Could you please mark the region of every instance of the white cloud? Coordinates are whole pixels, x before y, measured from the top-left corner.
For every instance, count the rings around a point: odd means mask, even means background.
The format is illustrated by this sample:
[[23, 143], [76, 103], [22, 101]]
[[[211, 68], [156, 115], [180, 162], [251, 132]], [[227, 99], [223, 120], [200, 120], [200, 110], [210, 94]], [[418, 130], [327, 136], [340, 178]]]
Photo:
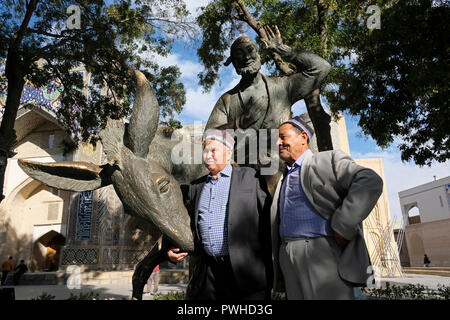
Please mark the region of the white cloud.
[[[160, 67], [177, 66], [179, 67], [181, 74], [181, 78], [192, 80], [197, 78], [198, 72], [203, 69], [202, 65], [194, 60], [196, 56], [192, 60], [192, 55], [188, 54], [178, 53], [171, 53], [166, 56], [163, 56], [153, 52], [147, 51], [141, 53], [137, 53], [144, 59], [148, 59], [153, 61], [157, 63]], [[138, 47], [144, 44], [143, 40], [138, 40]]]
[[402, 163], [399, 150], [386, 150], [386, 151], [374, 152], [362, 154], [363, 153], [352, 152], [352, 157], [357, 159], [360, 158], [382, 158], [386, 188], [391, 216], [395, 220], [401, 220], [401, 211], [398, 193], [401, 191], [415, 187], [422, 184], [434, 181], [434, 174], [440, 179], [448, 176], [450, 171], [449, 169], [450, 161], [443, 163], [435, 163], [430, 167], [426, 166], [420, 167], [412, 163]]
[[[209, 93], [203, 93], [201, 86], [195, 86], [195, 88], [188, 88], [186, 92], [186, 104], [183, 109], [180, 115], [180, 118], [185, 118], [189, 119], [189, 123], [186, 122], [185, 124], [189, 124], [195, 121], [201, 121], [205, 124], [208, 119], [214, 106], [221, 95], [235, 86], [236, 86], [239, 81], [240, 77], [233, 74], [232, 80], [228, 84], [225, 88], [218, 85], [214, 85]], [[223, 80], [223, 73], [221, 77]]]
[[197, 17], [199, 13], [199, 10], [196, 10], [203, 6], [205, 6], [211, 2], [213, 1], [211, 0], [189, 0], [184, 3], [186, 3], [186, 7], [187, 9], [193, 17]]
[[176, 66], [180, 69], [181, 75], [181, 79], [193, 80], [197, 80], [197, 75], [200, 70], [202, 70], [202, 66], [198, 63], [192, 60], [184, 59], [178, 54], [172, 53], [165, 57], [160, 55], [154, 54], [152, 56], [159, 66], [164, 67], [172, 66]]
[[[186, 103], [179, 117], [182, 118], [187, 118], [193, 121], [200, 121], [205, 124], [217, 100], [220, 96], [214, 89], [209, 93], [203, 93], [201, 87], [197, 87], [196, 89], [188, 89], [186, 93]], [[190, 123], [184, 123], [187, 124], [192, 124]]]

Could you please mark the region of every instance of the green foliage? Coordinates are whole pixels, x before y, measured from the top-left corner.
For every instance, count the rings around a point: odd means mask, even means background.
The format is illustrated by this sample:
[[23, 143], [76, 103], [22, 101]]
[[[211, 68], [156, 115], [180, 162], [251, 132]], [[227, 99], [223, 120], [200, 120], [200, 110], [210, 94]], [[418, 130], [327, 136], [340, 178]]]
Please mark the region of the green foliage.
[[185, 292], [179, 291], [172, 291], [166, 294], [157, 294], [154, 296], [154, 300], [185, 300]]
[[182, 127], [181, 122], [172, 118], [167, 121], [160, 121], [160, 123], [163, 127], [162, 129], [164, 133], [167, 137], [170, 137], [172, 134], [174, 130], [183, 128]]
[[446, 300], [450, 300], [450, 286], [438, 285], [438, 287], [437, 292], [439, 296]]
[[[70, 293], [70, 297], [65, 300], [99, 300], [99, 294], [94, 292], [79, 292], [81, 293], [77, 294]], [[52, 295], [45, 292], [36, 298], [32, 298], [31, 300], [55, 300], [55, 296]], [[105, 298], [104, 300], [115, 300], [114, 296], [109, 298]]]
[[[360, 1], [347, 0], [345, 5], [337, 5], [335, 1], [327, 1], [330, 10], [328, 17], [328, 47], [327, 54], [324, 54], [323, 45], [318, 30], [318, 17], [316, 0], [299, 1], [265, 0], [245, 0], [246, 7], [256, 20], [263, 24], [271, 26], [277, 25], [283, 38], [283, 42], [291, 46], [312, 51], [328, 59], [332, 64], [343, 57], [337, 51], [333, 50], [336, 45], [341, 32], [338, 28], [342, 16], [364, 11]], [[221, 65], [229, 54], [229, 49], [233, 40], [242, 32], [252, 37], [256, 34], [246, 23], [238, 20], [234, 17], [237, 13], [232, 1], [213, 1], [203, 9], [197, 20], [202, 32], [202, 43], [197, 53], [206, 70], [199, 74], [200, 84], [208, 91], [218, 78], [218, 72]], [[255, 39], [259, 46], [263, 62], [267, 63], [273, 75], [279, 74], [264, 45], [257, 38]], [[329, 75], [328, 82], [332, 81], [333, 74]]]
[[66, 299], [69, 300], [96, 300], [99, 298], [99, 294], [98, 293], [90, 292], [85, 293], [81, 292], [78, 295], [71, 293], [69, 298]]
[[30, 299], [33, 300], [54, 300], [55, 298], [56, 297], [52, 295], [45, 292], [44, 291], [41, 295], [35, 298]]
[[[369, 135], [382, 147], [387, 147], [396, 139], [400, 141], [399, 147], [402, 152], [402, 160], [412, 160], [419, 165], [430, 164], [434, 160], [443, 162], [450, 158], [450, 131], [447, 124], [450, 118], [449, 95], [450, 71], [448, 61], [449, 49], [447, 40], [449, 32], [449, 1], [416, 0], [406, 1], [380, 0], [362, 2], [358, 0], [324, 1], [328, 6], [326, 18], [326, 45], [320, 34], [321, 27], [317, 8], [318, 0], [244, 0], [249, 11], [260, 23], [279, 27], [284, 42], [291, 46], [313, 51], [325, 58], [333, 65], [321, 91], [327, 100], [333, 113], [347, 112], [360, 118], [359, 124], [364, 134]], [[199, 74], [200, 84], [208, 91], [217, 79], [220, 68], [228, 55], [231, 43], [241, 31], [252, 37], [256, 34], [245, 22], [239, 21], [233, 16], [237, 13], [231, 1], [212, 1], [203, 9], [197, 21], [202, 31], [203, 40], [197, 53], [205, 69]], [[366, 11], [370, 4], [377, 4], [381, 10], [381, 30], [369, 30], [365, 24], [369, 16]], [[259, 43], [262, 58], [274, 75], [280, 74], [264, 47]]]
[[347, 19], [343, 25], [345, 41], [354, 58], [350, 62], [349, 67], [341, 69], [335, 80], [339, 87], [334, 91], [330, 91], [327, 97], [334, 112], [347, 110], [352, 115], [360, 116], [359, 124], [365, 134], [372, 136], [379, 146], [385, 147], [392, 143], [396, 137], [401, 141], [399, 146], [402, 151], [402, 160], [407, 161], [411, 160], [420, 165], [430, 165], [433, 160], [443, 162], [450, 158], [450, 132], [447, 127], [450, 116], [449, 99], [450, 67], [448, 63], [449, 47], [443, 39], [448, 38], [450, 13], [449, 5], [432, 6], [432, 1], [399, 1], [394, 5], [381, 7], [381, 29], [370, 32], [356, 21]]
[[62, 141], [63, 151], [63, 155], [65, 156], [69, 154], [70, 154], [76, 150], [78, 146], [73, 140], [69, 139], [65, 139]]
[[[187, 11], [183, 0], [130, 1], [126, 0], [109, 1], [93, 0], [77, 0], [19, 1], [7, 0], [0, 3], [0, 60], [6, 60], [6, 73], [0, 79], [0, 88], [12, 88], [15, 80], [25, 78], [38, 87], [57, 79], [64, 87], [61, 100], [64, 107], [58, 111], [58, 115], [77, 141], [81, 138], [95, 143], [97, 130], [104, 126], [107, 116], [115, 119], [125, 116], [129, 113], [135, 88], [135, 81], [132, 69], [139, 69], [147, 73], [154, 88], [161, 107], [161, 116], [172, 116], [181, 111], [185, 101], [185, 92], [183, 84], [179, 80], [180, 73], [177, 66], [160, 67], [153, 54], [165, 56], [169, 53], [174, 40], [193, 31], [193, 24], [186, 21]], [[66, 23], [70, 15], [66, 11], [71, 4], [80, 7], [80, 29], [68, 29]], [[83, 65], [91, 75], [90, 81], [86, 84], [81, 74], [71, 70]], [[27, 14], [32, 16], [28, 23], [24, 23]], [[36, 2], [35, 8], [26, 4]], [[88, 85], [89, 97], [86, 96], [87, 89], [84, 85]], [[16, 34], [22, 34], [22, 38], [18, 39]], [[106, 88], [106, 92], [101, 92], [101, 88]]]
[[410, 300], [426, 300], [435, 299], [442, 300], [450, 300], [450, 287], [439, 285], [437, 290], [432, 290], [425, 286], [419, 284], [415, 285], [411, 284], [405, 286], [401, 286], [391, 285], [388, 281], [385, 288], [370, 288], [372, 289], [364, 288], [362, 289], [363, 293], [364, 293], [370, 297], [375, 297], [380, 299], [399, 300], [403, 299]]
[[230, 47], [232, 41], [235, 37], [239, 28], [232, 17], [233, 6], [232, 1], [226, 0], [214, 1], [202, 8], [202, 13], [197, 17], [197, 22], [202, 31], [202, 42], [200, 47], [197, 52], [198, 55], [205, 68], [204, 73], [198, 73], [199, 81], [206, 91], [209, 91], [218, 78], [219, 67], [222, 61], [226, 60], [227, 54], [225, 51]]

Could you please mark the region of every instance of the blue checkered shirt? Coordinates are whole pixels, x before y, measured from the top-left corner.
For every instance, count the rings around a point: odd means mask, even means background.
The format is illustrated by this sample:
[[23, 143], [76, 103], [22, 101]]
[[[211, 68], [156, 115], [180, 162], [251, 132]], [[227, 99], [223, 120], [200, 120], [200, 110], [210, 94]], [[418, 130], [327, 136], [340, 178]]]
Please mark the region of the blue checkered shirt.
[[207, 180], [200, 196], [198, 211], [198, 227], [202, 243], [207, 254], [214, 256], [221, 256], [228, 255], [228, 199], [230, 187], [232, 170], [232, 166], [229, 164], [218, 174], [218, 178], [214, 179], [211, 175], [207, 175]]
[[331, 236], [332, 232], [328, 221], [318, 214], [307, 198], [302, 187], [300, 179], [302, 161], [308, 151], [303, 153], [291, 167], [287, 165], [288, 172], [285, 176], [280, 194], [280, 237], [285, 238], [313, 237], [324, 236]]

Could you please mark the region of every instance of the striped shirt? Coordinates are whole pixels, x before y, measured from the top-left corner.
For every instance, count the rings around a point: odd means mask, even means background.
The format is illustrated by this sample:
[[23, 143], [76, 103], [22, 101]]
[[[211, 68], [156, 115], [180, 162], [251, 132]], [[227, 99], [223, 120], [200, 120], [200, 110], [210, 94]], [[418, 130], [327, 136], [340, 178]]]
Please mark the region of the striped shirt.
[[313, 237], [326, 236], [331, 236], [332, 232], [328, 221], [318, 214], [307, 198], [302, 187], [300, 179], [301, 167], [304, 158], [308, 151], [305, 151], [292, 166], [287, 165], [288, 172], [284, 178], [280, 196], [280, 237], [285, 238]]
[[214, 256], [221, 256], [228, 255], [228, 199], [230, 187], [232, 170], [231, 164], [228, 164], [218, 175], [218, 179], [214, 179], [211, 174], [207, 176], [207, 180], [200, 196], [198, 211], [198, 227], [202, 243], [207, 254]]

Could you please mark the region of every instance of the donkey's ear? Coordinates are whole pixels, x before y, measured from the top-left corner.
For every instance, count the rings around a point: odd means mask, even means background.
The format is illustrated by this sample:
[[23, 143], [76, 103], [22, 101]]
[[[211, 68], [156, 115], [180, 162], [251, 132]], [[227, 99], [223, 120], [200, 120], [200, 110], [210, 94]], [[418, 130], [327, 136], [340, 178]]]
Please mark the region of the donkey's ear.
[[23, 171], [34, 179], [51, 187], [64, 190], [80, 192], [94, 190], [107, 185], [111, 184], [111, 174], [114, 169], [112, 166], [108, 165], [99, 166], [86, 162], [63, 162], [43, 163], [19, 159], [18, 162]]
[[129, 147], [134, 154], [139, 157], [146, 158], [148, 153], [149, 147], [157, 131], [159, 118], [159, 105], [153, 90], [149, 82], [143, 73], [137, 70], [134, 71], [137, 82], [137, 88], [133, 107], [128, 128]]

